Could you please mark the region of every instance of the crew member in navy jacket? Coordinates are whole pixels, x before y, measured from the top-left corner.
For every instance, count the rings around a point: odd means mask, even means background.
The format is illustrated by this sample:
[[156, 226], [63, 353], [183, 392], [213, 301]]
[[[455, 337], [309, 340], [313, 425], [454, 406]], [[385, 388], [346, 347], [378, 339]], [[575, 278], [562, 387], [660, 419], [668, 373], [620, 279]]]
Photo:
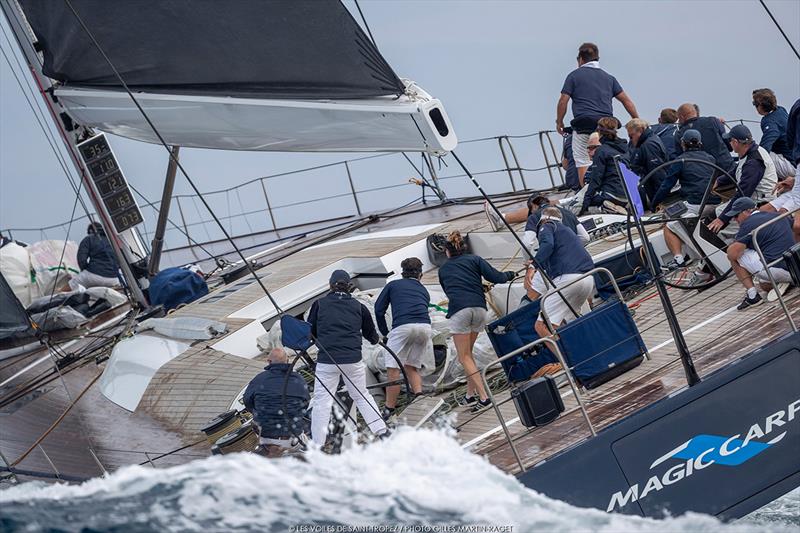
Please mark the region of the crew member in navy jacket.
[[703, 150], [713, 156], [717, 166], [731, 173], [735, 166], [731, 152], [731, 146], [723, 138], [725, 128], [720, 120], [714, 116], [703, 117], [699, 116], [699, 109], [695, 103], [684, 103], [677, 109], [680, 125], [675, 134], [677, 154], [678, 158], [682, 151], [679, 142], [686, 130], [693, 129], [700, 132], [702, 140]]
[[118, 272], [119, 267], [114, 252], [101, 224], [93, 221], [87, 228], [87, 236], [81, 241], [77, 254], [78, 265], [81, 270], [79, 274], [70, 279], [69, 283], [71, 290], [78, 290], [82, 287], [86, 288], [95, 287], [113, 287], [119, 285]]
[[[382, 290], [375, 303], [376, 321], [380, 332], [386, 339], [386, 346], [395, 353], [403, 365], [413, 394], [422, 394], [422, 378], [420, 372], [425, 365], [426, 356], [430, 356], [428, 365], [433, 367], [433, 354], [431, 322], [428, 310], [430, 295], [420, 281], [423, 266], [421, 260], [414, 256], [401, 261], [402, 278], [389, 282]], [[400, 391], [400, 385], [386, 387], [386, 400], [383, 414], [385, 419], [391, 417], [396, 407], [397, 398]], [[389, 381], [395, 381], [401, 379], [401, 372], [395, 359], [387, 352], [385, 361]], [[390, 304], [392, 316], [392, 328], [389, 332], [385, 316]]]
[[308, 429], [304, 417], [309, 404], [309, 394], [305, 381], [299, 373], [292, 371], [283, 348], [274, 348], [267, 356], [268, 364], [261, 373], [254, 377], [248, 385], [243, 396], [243, 403], [251, 413], [259, 429], [260, 443], [268, 456], [275, 457], [283, 455], [292, 445], [293, 439], [299, 439]]
[[627, 144], [617, 136], [618, 119], [611, 117], [603, 117], [598, 122], [598, 130], [601, 144], [592, 157], [592, 164], [588, 171], [587, 188], [583, 200], [581, 213], [585, 213], [589, 207], [603, 207], [611, 211], [621, 214], [627, 214], [626, 207], [627, 201], [622, 182], [616, 170], [614, 160], [615, 156], [621, 156], [627, 162]]
[[513, 271], [499, 272], [481, 257], [465, 253], [465, 246], [462, 236], [458, 231], [454, 231], [447, 237], [446, 252], [449, 259], [439, 270], [439, 282], [449, 300], [447, 317], [460, 362], [466, 374], [468, 382], [466, 395], [463, 401], [465, 405], [475, 403], [474, 411], [479, 411], [491, 404], [482, 382], [472, 351], [479, 333], [486, 325], [487, 309], [482, 280], [485, 279], [493, 283], [505, 283], [514, 279], [515, 275]]
[[766, 88], [754, 90], [752, 94], [753, 99], [752, 103], [758, 114], [762, 116], [760, 123], [762, 134], [759, 145], [769, 153], [775, 163], [779, 181], [794, 174], [794, 166], [791, 162], [792, 146], [786, 135], [789, 119], [789, 115], [785, 108], [778, 105], [776, 96], [772, 90]]
[[[590, 254], [586, 250], [577, 235], [562, 223], [560, 210], [549, 206], [543, 210], [538, 233], [539, 249], [534, 259], [550, 277], [556, 287], [561, 287], [593, 269], [594, 265]], [[588, 311], [588, 299], [594, 292], [594, 276], [588, 276], [567, 287], [560, 294], [553, 294], [545, 299], [543, 308], [553, 326], [557, 327], [577, 317], [570, 309], [583, 313]], [[541, 315], [534, 326], [539, 337], [545, 337], [551, 334]]]
[[386, 426], [374, 399], [366, 388], [365, 366], [362, 360], [362, 337], [374, 345], [380, 340], [368, 308], [351, 296], [352, 286], [349, 274], [341, 269], [332, 273], [330, 280], [330, 293], [313, 303], [309, 316], [312, 336], [319, 350], [315, 374], [314, 394], [312, 400], [312, 440], [319, 446], [325, 445], [334, 397], [341, 376], [352, 399], [373, 434], [380, 436], [386, 433]]
[[641, 182], [640, 188], [644, 189], [646, 196], [647, 203], [646, 207], [653, 211], [655, 204], [653, 200], [659, 188], [666, 177], [666, 167], [656, 171], [651, 175], [649, 174], [668, 160], [667, 150], [660, 137], [653, 132], [648, 122], [642, 119], [633, 119], [626, 124], [631, 146], [629, 155], [631, 170], [639, 176], [641, 180], [648, 176], [647, 182]]

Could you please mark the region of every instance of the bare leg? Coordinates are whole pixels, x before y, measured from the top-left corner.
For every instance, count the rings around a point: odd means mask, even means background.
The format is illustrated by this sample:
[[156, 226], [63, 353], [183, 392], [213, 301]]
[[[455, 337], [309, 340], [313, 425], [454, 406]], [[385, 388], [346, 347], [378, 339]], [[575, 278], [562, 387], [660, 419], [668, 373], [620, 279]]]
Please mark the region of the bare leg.
[[540, 320], [536, 320], [534, 327], [537, 334], [541, 338], [549, 337], [551, 334], [544, 322], [544, 321]]
[[411, 393], [417, 394], [422, 392], [422, 378], [417, 368], [409, 365], [403, 365], [411, 388]]
[[682, 248], [682, 242], [680, 238], [673, 232], [669, 228], [665, 226], [663, 232], [664, 239], [667, 246], [673, 256], [681, 254]]
[[747, 290], [754, 287], [751, 273], [749, 272], [736, 261], [731, 260], [731, 264], [734, 272], [738, 279]]
[[586, 167], [577, 167], [577, 168], [579, 179], [580, 186], [583, 187], [585, 184], [585, 175], [589, 167], [588, 166]]
[[[392, 409], [396, 407], [397, 399], [401, 388], [400, 384], [386, 387], [386, 397], [385, 406]], [[401, 378], [402, 375], [399, 369], [393, 368], [387, 368], [388, 381], [395, 381]]]
[[800, 242], [800, 212], [796, 213], [795, 212], [794, 218], [793, 229], [795, 242]]
[[477, 393], [482, 401], [488, 397], [484, 388], [476, 365], [472, 355], [472, 348], [474, 344], [473, 338], [477, 337], [477, 333], [469, 333], [465, 334], [454, 334], [453, 338], [456, 348], [459, 360], [467, 376], [467, 396], [473, 396]]
[[759, 211], [766, 212], [774, 212], [778, 211], [769, 203], [765, 204], [759, 208]]
[[525, 206], [525, 208], [520, 208], [513, 211], [508, 212], [503, 215], [506, 221], [510, 224], [521, 223], [527, 221], [528, 215], [528, 210]]

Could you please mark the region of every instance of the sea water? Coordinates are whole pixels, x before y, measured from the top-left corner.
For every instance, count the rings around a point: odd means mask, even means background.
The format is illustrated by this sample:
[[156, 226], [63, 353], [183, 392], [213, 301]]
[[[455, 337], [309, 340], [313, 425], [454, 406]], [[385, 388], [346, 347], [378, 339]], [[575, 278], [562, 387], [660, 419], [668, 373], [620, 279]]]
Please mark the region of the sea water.
[[796, 491], [737, 523], [724, 524], [712, 517], [696, 514], [652, 520], [573, 507], [533, 492], [480, 457], [463, 450], [455, 440], [438, 430], [399, 430], [389, 439], [352, 449], [335, 456], [311, 451], [306, 462], [295, 459], [270, 460], [250, 453], [211, 457], [168, 469], [134, 466], [124, 468], [107, 477], [92, 479], [80, 485], [50, 485], [35, 481], [0, 490], [0, 531], [266, 531], [321, 532], [366, 531], [445, 532], [467, 531], [482, 532], [577, 531], [622, 532], [702, 531], [707, 532], [797, 531], [800, 526], [800, 495]]

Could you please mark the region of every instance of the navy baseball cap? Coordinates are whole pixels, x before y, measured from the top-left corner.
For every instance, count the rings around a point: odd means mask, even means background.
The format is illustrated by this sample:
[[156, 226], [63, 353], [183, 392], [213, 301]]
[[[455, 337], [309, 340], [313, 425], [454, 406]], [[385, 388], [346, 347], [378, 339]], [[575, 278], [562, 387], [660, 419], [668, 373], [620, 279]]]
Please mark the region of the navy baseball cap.
[[738, 141], [748, 141], [752, 140], [752, 134], [748, 127], [742, 124], [740, 124], [731, 128], [731, 130], [723, 135], [723, 139], [727, 140], [734, 139]]
[[349, 275], [346, 271], [342, 270], [335, 270], [331, 275], [329, 282], [332, 285], [341, 282], [350, 283], [351, 279]]
[[694, 129], [688, 129], [682, 134], [681, 141], [686, 143], [695, 142], [701, 142], [702, 138], [700, 132]]
[[738, 215], [742, 212], [748, 210], [756, 208], [756, 203], [750, 198], [746, 197], [742, 197], [734, 201], [731, 208], [727, 214], [732, 217]]

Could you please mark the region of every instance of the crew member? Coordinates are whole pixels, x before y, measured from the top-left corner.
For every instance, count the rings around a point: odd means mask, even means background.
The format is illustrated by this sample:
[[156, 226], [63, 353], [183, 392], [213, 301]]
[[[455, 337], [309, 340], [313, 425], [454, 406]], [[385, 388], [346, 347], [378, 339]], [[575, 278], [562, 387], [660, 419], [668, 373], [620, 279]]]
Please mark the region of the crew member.
[[79, 274], [72, 277], [69, 282], [70, 290], [77, 290], [81, 288], [100, 287], [113, 287], [119, 285], [118, 273], [119, 267], [114, 252], [101, 224], [93, 221], [87, 228], [87, 235], [80, 243], [77, 254], [78, 264], [81, 270]]

